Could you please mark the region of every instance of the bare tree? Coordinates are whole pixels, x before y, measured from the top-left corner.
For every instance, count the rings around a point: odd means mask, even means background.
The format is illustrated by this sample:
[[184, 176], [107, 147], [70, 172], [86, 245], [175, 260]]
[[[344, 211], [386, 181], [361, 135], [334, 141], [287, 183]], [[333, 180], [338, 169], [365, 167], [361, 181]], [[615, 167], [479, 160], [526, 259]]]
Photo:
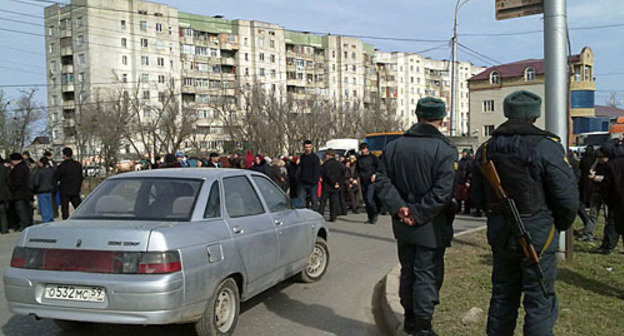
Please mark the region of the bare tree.
[[0, 109], [2, 119], [1, 123], [2, 147], [4, 147], [5, 153], [16, 151], [22, 152], [29, 141], [36, 136], [42, 133], [45, 128], [44, 118], [45, 116], [41, 106], [36, 102], [34, 96], [37, 91], [36, 87], [29, 89], [20, 91], [20, 95], [15, 102], [15, 104], [10, 104], [15, 108], [8, 109], [9, 102], [4, 98], [4, 94], [0, 92]]

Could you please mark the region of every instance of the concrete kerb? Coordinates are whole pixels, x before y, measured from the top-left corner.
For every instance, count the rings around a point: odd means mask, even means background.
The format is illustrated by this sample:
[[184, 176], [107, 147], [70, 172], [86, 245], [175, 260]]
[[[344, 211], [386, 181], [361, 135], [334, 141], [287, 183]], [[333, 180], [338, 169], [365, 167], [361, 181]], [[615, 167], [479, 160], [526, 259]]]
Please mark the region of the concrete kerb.
[[[383, 278], [383, 283], [380, 307], [384, 321], [390, 332], [391, 336], [403, 336], [408, 335], [403, 332], [403, 309], [400, 303], [399, 293], [400, 265], [398, 264]], [[484, 226], [468, 230], [455, 234], [454, 237], [458, 237], [464, 235], [480, 231], [485, 230], [486, 226]]]

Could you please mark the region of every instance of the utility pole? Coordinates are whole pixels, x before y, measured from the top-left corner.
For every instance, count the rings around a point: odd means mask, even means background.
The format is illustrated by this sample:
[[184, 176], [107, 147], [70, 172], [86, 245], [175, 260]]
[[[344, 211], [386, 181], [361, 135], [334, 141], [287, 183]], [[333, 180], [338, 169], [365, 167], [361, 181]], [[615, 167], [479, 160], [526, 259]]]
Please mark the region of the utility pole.
[[[568, 138], [569, 134], [568, 129], [568, 105], [569, 81], [567, 51], [567, 25], [566, 0], [544, 0], [544, 45], [545, 67], [545, 115], [546, 129], [555, 134], [561, 138], [561, 142], [567, 154], [568, 148]], [[566, 256], [566, 235], [562, 232], [559, 242], [559, 253], [560, 257]]]
[[455, 7], [453, 27], [453, 34], [451, 42], [452, 44], [451, 69], [451, 85], [450, 108], [450, 129], [449, 136], [455, 136], [456, 118], [456, 102], [456, 70], [457, 48], [457, 21], [458, 11], [460, 7], [460, 2], [463, 0], [458, 0]]

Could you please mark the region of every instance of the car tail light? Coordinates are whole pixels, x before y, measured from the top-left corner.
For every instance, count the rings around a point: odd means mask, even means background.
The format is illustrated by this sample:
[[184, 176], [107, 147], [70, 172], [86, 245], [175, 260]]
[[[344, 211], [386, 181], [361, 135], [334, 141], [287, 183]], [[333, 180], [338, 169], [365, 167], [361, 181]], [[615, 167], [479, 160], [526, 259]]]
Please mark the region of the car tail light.
[[33, 269], [63, 271], [73, 271], [93, 273], [132, 274], [160, 274], [177, 272], [181, 270], [181, 264], [179, 252], [175, 251], [159, 252], [126, 252], [58, 249], [48, 249], [16, 247], [11, 258], [11, 267]]
[[171, 252], [154, 252], [142, 253], [140, 259], [138, 266], [138, 274], [150, 274], [173, 273], [181, 270], [181, 264], [178, 252], [169, 251]]

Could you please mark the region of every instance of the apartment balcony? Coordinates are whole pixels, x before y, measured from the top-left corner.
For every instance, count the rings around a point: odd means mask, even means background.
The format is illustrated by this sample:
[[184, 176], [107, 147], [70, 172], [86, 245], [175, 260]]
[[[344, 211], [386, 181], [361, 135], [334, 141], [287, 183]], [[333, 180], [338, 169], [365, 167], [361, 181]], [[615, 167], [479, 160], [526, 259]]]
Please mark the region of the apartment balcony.
[[73, 49], [70, 45], [70, 47], [67, 47], [61, 48], [61, 56], [66, 56], [73, 55]]
[[74, 85], [73, 83], [71, 84], [62, 84], [61, 86], [62, 92], [73, 92], [74, 90]]
[[220, 43], [219, 45], [220, 49], [225, 50], [237, 50], [239, 49], [239, 45], [238, 43], [234, 43], [227, 42], [223, 43]]
[[305, 80], [301, 79], [287, 79], [287, 85], [290, 86], [295, 86], [302, 87], [306, 85], [306, 84]]
[[61, 68], [61, 73], [64, 74], [72, 73], [74, 72], [73, 65], [69, 64], [70, 65], [63, 65]]
[[63, 28], [65, 29], [60, 29], [60, 38], [72, 37], [72, 30], [67, 28]]
[[66, 110], [70, 110], [75, 109], [75, 102], [72, 100], [65, 100], [67, 101], [63, 101], [62, 106], [63, 109]]
[[208, 78], [215, 80], [220, 80], [235, 81], [236, 79], [236, 75], [231, 73], [209, 73]]
[[229, 57], [225, 57], [227, 58], [221, 58], [220, 63], [222, 65], [236, 66], [236, 62], [235, 58]]
[[585, 90], [590, 91], [595, 91], [596, 89], [596, 82], [590, 81], [573, 81], [573, 79], [570, 83], [570, 90], [573, 91]]

